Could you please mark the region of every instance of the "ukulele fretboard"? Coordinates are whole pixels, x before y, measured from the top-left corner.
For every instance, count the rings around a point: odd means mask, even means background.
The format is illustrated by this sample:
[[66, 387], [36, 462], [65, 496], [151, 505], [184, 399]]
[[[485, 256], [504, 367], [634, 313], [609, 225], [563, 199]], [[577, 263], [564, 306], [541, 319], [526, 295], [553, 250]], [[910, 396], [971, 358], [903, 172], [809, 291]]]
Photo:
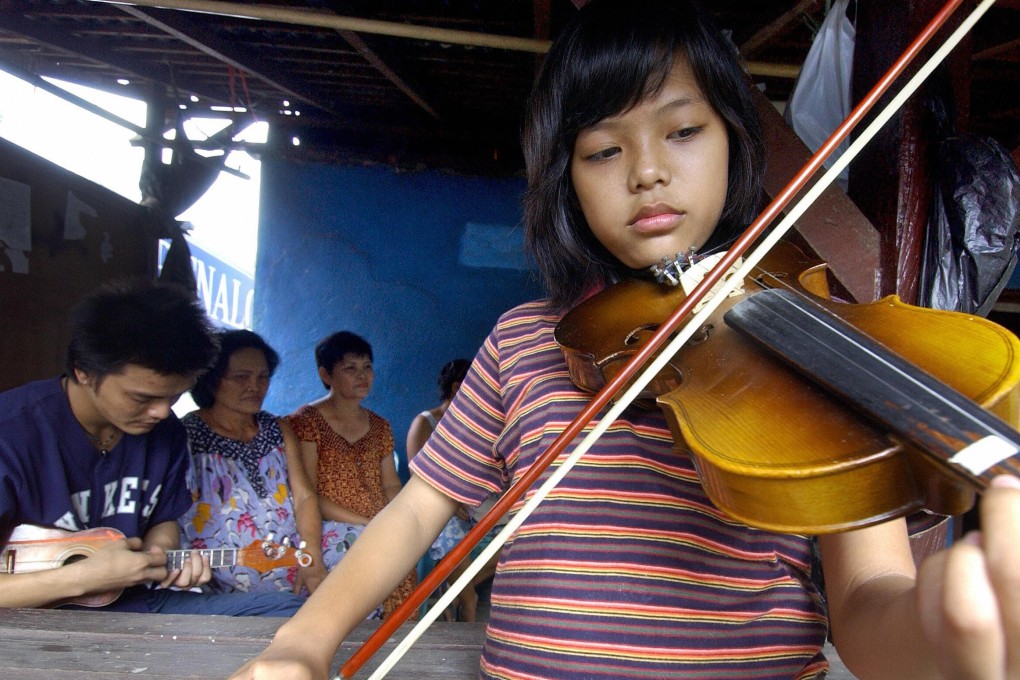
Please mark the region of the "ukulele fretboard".
[[167, 569], [172, 570], [181, 569], [192, 552], [197, 552], [201, 555], [208, 555], [211, 568], [235, 566], [237, 558], [237, 550], [232, 548], [228, 549], [224, 549], [173, 550], [167, 552]]

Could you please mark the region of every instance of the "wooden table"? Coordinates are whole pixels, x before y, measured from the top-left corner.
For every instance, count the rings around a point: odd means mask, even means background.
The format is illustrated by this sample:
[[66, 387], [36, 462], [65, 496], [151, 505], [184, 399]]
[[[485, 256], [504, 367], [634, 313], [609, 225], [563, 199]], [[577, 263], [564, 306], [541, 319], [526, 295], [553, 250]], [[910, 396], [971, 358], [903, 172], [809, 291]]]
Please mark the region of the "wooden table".
[[[144, 678], [191, 678], [224, 680], [244, 662], [265, 649], [282, 618], [201, 616], [27, 609], [0, 609], [0, 677], [20, 680]], [[429, 629], [386, 678], [393, 680], [477, 680], [484, 623], [436, 623]], [[345, 641], [333, 661], [334, 674], [379, 624], [365, 622]], [[366, 678], [411, 628], [406, 624], [359, 673], [357, 678]], [[830, 647], [826, 650], [833, 666], [827, 680], [851, 680], [855, 677], [848, 672]]]
[[[224, 680], [243, 663], [264, 649], [283, 619], [268, 617], [231, 617], [24, 609], [0, 609], [0, 678], [33, 680], [68, 678], [191, 678]], [[485, 626], [481, 623], [435, 623], [386, 677], [395, 680], [477, 680], [480, 651]], [[344, 642], [334, 660], [334, 674], [379, 624], [365, 622]], [[370, 670], [380, 664], [411, 627], [405, 625], [359, 673], [358, 678], [367, 678]]]

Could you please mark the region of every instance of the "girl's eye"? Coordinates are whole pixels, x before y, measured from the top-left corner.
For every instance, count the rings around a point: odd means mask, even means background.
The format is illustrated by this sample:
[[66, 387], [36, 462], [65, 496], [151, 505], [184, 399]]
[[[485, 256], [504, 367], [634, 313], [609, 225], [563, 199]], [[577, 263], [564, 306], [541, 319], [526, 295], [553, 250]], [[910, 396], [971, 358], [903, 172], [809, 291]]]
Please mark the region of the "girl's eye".
[[620, 152], [618, 147], [611, 147], [609, 148], [602, 149], [586, 156], [585, 155], [585, 160], [592, 161], [602, 161], [611, 158]]
[[701, 132], [702, 128], [698, 127], [689, 127], [677, 130], [670, 134], [670, 137], [674, 139], [688, 139], [695, 136]]

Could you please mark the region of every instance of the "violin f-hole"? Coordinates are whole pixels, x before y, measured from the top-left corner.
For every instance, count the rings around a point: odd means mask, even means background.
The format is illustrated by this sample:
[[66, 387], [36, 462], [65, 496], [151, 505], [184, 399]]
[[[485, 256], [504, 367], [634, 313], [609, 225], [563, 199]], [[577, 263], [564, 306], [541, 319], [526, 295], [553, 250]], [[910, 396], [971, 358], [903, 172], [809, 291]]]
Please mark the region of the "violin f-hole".
[[701, 343], [709, 339], [710, 335], [714, 332], [714, 325], [708, 322], [690, 337], [687, 343], [690, 347]]
[[639, 345], [643, 343], [645, 337], [654, 333], [659, 328], [658, 324], [648, 324], [637, 327], [625, 336], [623, 343], [626, 346]]
[[[624, 339], [623, 344], [627, 346], [639, 345], [643, 343], [646, 336], [653, 334], [658, 328], [658, 324], [650, 324], [638, 327], [631, 331]], [[688, 345], [696, 345], [709, 339], [710, 335], [714, 330], [714, 325], [708, 322], [698, 330], [688, 341]]]

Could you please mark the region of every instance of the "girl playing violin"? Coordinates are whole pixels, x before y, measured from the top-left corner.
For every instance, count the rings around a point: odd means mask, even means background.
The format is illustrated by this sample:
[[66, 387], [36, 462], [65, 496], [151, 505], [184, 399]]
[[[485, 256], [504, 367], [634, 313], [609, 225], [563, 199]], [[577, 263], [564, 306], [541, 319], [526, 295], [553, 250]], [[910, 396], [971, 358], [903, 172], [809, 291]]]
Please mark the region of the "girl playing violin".
[[[999, 477], [983, 499], [984, 532], [932, 557], [915, 573], [904, 519], [819, 539], [826, 593], [812, 580], [810, 539], [749, 528], [727, 518], [707, 500], [690, 457], [677, 453], [661, 410], [633, 407], [609, 429], [504, 546], [491, 597], [491, 614], [481, 660], [482, 678], [823, 678], [827, 665], [821, 650], [829, 632], [847, 666], [861, 678], [1020, 678], [1020, 541], [1020, 481]], [[412, 463], [413, 478], [392, 503], [372, 521], [352, 550], [262, 654], [234, 678], [325, 678], [340, 642], [412, 567], [462, 502], [474, 505], [512, 483], [542, 454], [591, 398], [573, 385], [552, 332], [564, 312], [588, 295], [678, 253], [718, 250], [753, 217], [760, 200], [764, 156], [761, 133], [746, 83], [730, 46], [696, 7], [683, 0], [592, 0], [554, 43], [535, 86], [523, 140], [529, 175], [525, 211], [528, 243], [549, 289], [549, 297], [506, 312], [490, 334], [438, 429]]]

